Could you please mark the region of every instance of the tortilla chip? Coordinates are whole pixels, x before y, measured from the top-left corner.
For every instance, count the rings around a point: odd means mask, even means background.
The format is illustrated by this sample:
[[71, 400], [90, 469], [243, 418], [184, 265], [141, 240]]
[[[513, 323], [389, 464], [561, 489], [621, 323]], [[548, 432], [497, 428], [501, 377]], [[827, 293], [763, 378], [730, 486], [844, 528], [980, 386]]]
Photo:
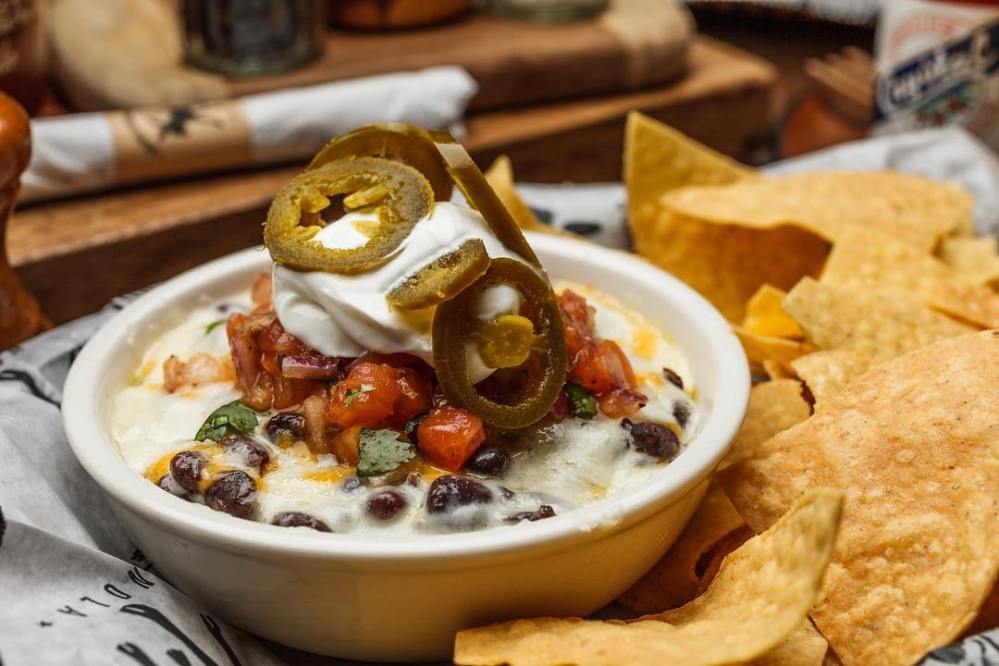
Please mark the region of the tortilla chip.
[[718, 308], [725, 317], [735, 323], [743, 320], [747, 300], [765, 283], [783, 289], [789, 289], [804, 275], [818, 276], [829, 250], [829, 244], [811, 233], [791, 227], [758, 230], [715, 224], [676, 214], [666, 209], [660, 209], [658, 216], [651, 222], [639, 222], [635, 215], [630, 216], [632, 234], [637, 252], [691, 286]]
[[803, 338], [803, 333], [797, 323], [783, 310], [782, 305], [786, 292], [769, 284], [763, 284], [749, 300], [746, 306], [746, 314], [742, 324], [742, 328], [752, 333], [764, 336], [796, 338]]
[[504, 155], [497, 158], [484, 174], [487, 181], [512, 216], [519, 227], [529, 231], [554, 232], [555, 230], [548, 226], [541, 223], [520, 196], [515, 187], [511, 161]]
[[714, 304], [732, 322], [741, 322], [746, 302], [759, 286], [768, 282], [782, 288], [789, 288], [803, 275], [817, 275], [829, 247], [809, 233], [794, 229], [756, 230], [725, 227], [704, 222], [692, 217], [675, 215], [664, 209], [659, 200], [664, 194], [679, 187], [694, 185], [715, 185], [759, 178], [755, 172], [698, 143], [669, 127], [637, 113], [628, 116], [625, 152], [624, 179], [627, 186], [630, 228], [637, 252], [689, 284]]
[[812, 491], [767, 532], [749, 540], [725, 560], [716, 579], [704, 594], [679, 609], [629, 622], [547, 618], [513, 621], [457, 633], [454, 660], [457, 664], [478, 665], [545, 666], [571, 664], [582, 666], [600, 665], [659, 666], [670, 663], [699, 666], [741, 663], [760, 657], [779, 645], [802, 623], [818, 592], [835, 540], [843, 498], [841, 492], [826, 489]]
[[871, 358], [863, 353], [842, 349], [836, 350], [824, 350], [805, 355], [791, 361], [791, 366], [795, 373], [805, 384], [811, 392], [815, 402], [815, 409], [842, 390], [848, 383], [868, 370], [871, 364]]
[[790, 367], [777, 361], [770, 359], [766, 359], [762, 361], [762, 368], [770, 380], [783, 379], [795, 379], [796, 377]]
[[723, 558], [732, 550], [724, 541], [729, 535], [745, 530], [741, 536], [752, 536], [744, 521], [718, 486], [712, 483], [683, 531], [667, 552], [643, 578], [617, 600], [618, 604], [631, 611], [639, 613], [655, 613], [681, 606], [697, 596], [711, 580], [703, 580], [712, 561], [717, 557]]
[[752, 666], [822, 666], [828, 649], [828, 643], [815, 628], [811, 621], [806, 620], [777, 647], [770, 652], [751, 662]]
[[652, 227], [658, 215], [660, 197], [666, 192], [682, 186], [723, 184], [759, 177], [753, 170], [693, 140], [669, 126], [636, 112], [628, 114], [625, 137], [624, 178], [628, 192], [629, 214], [633, 225], [641, 228]]
[[811, 414], [810, 406], [803, 396], [801, 383], [795, 379], [780, 379], [754, 385], [751, 390], [746, 414], [743, 423], [719, 469], [723, 469], [734, 463], [752, 456], [760, 445], [778, 433], [808, 419]]
[[737, 326], [734, 330], [742, 344], [752, 368], [757, 369], [763, 369], [764, 362], [770, 360], [788, 367], [793, 360], [812, 351], [811, 347], [804, 342], [775, 337], [758, 335]]
[[893, 172], [824, 172], [818, 171], [773, 178], [764, 178], [722, 186], [685, 187], [666, 194], [661, 201], [677, 214], [720, 224], [727, 224], [756, 229], [768, 229], [786, 225], [793, 225], [832, 241], [838, 240], [844, 229], [851, 225], [878, 229], [928, 252], [932, 250], [940, 239], [961, 227], [970, 216], [973, 199], [957, 185], [934, 182], [918, 176]]
[[933, 311], [921, 304], [902, 295], [881, 293], [838, 287], [805, 278], [790, 291], [784, 302], [784, 308], [801, 326], [810, 342], [819, 349], [847, 349], [865, 354], [876, 360], [887, 360], [939, 340], [971, 332], [975, 329]]
[[812, 619], [845, 665], [903, 665], [914, 663], [928, 651], [951, 642], [972, 622], [994, 585], [999, 567], [999, 530], [995, 529], [999, 489], [999, 410], [999, 331], [989, 331], [937, 342], [867, 371], [807, 421], [779, 434], [760, 446], [753, 457], [726, 468], [718, 477], [733, 503], [754, 530], [764, 530], [811, 487], [833, 484], [847, 491], [842, 530], [820, 599], [812, 612]]
[[944, 263], [906, 243], [874, 229], [852, 227], [844, 230], [835, 244], [820, 277], [820, 282], [836, 286], [885, 291], [900, 291], [933, 308], [971, 323], [987, 328], [999, 326], [999, 295], [987, 286], [970, 284]]
[[999, 287], [999, 248], [996, 236], [985, 236], [974, 238], [957, 237], [944, 239], [938, 250], [939, 258], [954, 270], [962, 278], [973, 283]]

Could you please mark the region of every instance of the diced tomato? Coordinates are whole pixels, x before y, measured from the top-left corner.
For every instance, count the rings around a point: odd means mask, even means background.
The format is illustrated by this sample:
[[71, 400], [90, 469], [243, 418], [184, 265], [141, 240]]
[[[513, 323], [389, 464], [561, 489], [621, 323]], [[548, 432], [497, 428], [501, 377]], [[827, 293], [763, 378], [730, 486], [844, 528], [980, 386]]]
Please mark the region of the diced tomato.
[[298, 379], [293, 379], [277, 376], [274, 385], [272, 406], [276, 409], [285, 409], [301, 403], [311, 395], [322, 392], [324, 385], [318, 381]]
[[569, 361], [571, 366], [581, 351], [592, 342], [594, 325], [594, 310], [588, 305], [583, 297], [570, 290], [565, 290], [558, 297], [559, 306], [561, 311]]
[[467, 410], [449, 406], [434, 408], [421, 423], [417, 431], [418, 445], [420, 449], [430, 462], [442, 468], [454, 471], [459, 470], [465, 462], [486, 439], [486, 433], [482, 420]]
[[610, 418], [617, 418], [634, 417], [649, 399], [643, 394], [630, 388], [617, 388], [598, 396], [597, 400], [599, 410]]
[[273, 376], [265, 372], [258, 373], [257, 381], [252, 385], [243, 389], [244, 393], [242, 398], [242, 402], [253, 409], [259, 411], [263, 411], [269, 409], [273, 402], [273, 393], [274, 383]]
[[303, 343], [286, 332], [271, 310], [249, 315], [233, 314], [226, 323], [233, 365], [237, 380], [244, 393], [243, 402], [254, 409], [263, 410], [273, 407], [283, 409], [302, 402], [307, 397], [322, 390], [322, 384], [314, 381], [283, 377], [280, 370], [281, 358], [285, 355], [316, 353]]
[[418, 357], [404, 353], [397, 353], [385, 354], [374, 352], [367, 352], [357, 359], [354, 364], [366, 362], [381, 363], [389, 365], [398, 368], [410, 368], [416, 370], [422, 375], [429, 378], [433, 375], [433, 370], [425, 361]]
[[397, 402], [402, 394], [401, 375], [400, 370], [389, 365], [369, 362], [362, 362], [353, 366], [347, 377], [333, 387], [328, 405], [327, 416], [332, 423], [341, 428], [359, 425], [363, 427], [375, 427], [385, 424], [393, 414]]
[[263, 272], [255, 280], [251, 288], [251, 299], [255, 306], [254, 312], [266, 312], [272, 308], [272, 275], [268, 272]]
[[227, 322], [227, 331], [232, 359], [238, 382], [245, 392], [256, 383], [259, 372], [259, 349], [249, 324], [247, 316], [238, 313], [231, 315]]
[[570, 373], [571, 378], [598, 395], [619, 388], [634, 388], [636, 381], [629, 361], [624, 353], [615, 342], [604, 340], [594, 346], [585, 346], [576, 358], [576, 363]]
[[410, 419], [430, 409], [432, 405], [432, 390], [430, 381], [413, 368], [404, 367], [399, 369], [400, 376], [398, 381], [401, 391], [395, 404], [392, 419], [395, 426], [399, 429], [403, 428]]

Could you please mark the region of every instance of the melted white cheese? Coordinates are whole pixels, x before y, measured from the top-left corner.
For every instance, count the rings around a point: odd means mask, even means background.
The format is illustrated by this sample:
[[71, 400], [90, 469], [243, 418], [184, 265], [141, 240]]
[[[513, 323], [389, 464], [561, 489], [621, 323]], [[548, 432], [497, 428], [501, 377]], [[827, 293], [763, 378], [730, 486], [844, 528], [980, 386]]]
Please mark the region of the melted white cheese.
[[[593, 420], [568, 419], [524, 434], [536, 445], [514, 449], [509, 467], [500, 479], [481, 480], [492, 492], [495, 499], [490, 504], [468, 506], [445, 514], [428, 514], [424, 507], [428, 486], [426, 480], [394, 486], [407, 497], [408, 508], [387, 524], [369, 517], [364, 510], [365, 497], [379, 488], [362, 487], [349, 491], [343, 488], [333, 455], [313, 456], [302, 443], [283, 449], [269, 442], [262, 429], [267, 417], [262, 415], [255, 439], [266, 447], [275, 463], [265, 475], [258, 494], [259, 520], [266, 522], [284, 511], [301, 511], [324, 521], [335, 531], [386, 534], [450, 531], [505, 524], [504, 517], [548, 503], [558, 514], [639, 484], [666, 466], [627, 447], [625, 431], [617, 421], [599, 415]], [[250, 305], [247, 292], [224, 302], [196, 309], [180, 324], [166, 332], [148, 348], [133, 384], [122, 389], [112, 401], [111, 434], [127, 464], [141, 475], [160, 460], [196, 444], [192, 438], [206, 417], [219, 406], [238, 398], [241, 393], [229, 383], [208, 384], [170, 394], [163, 389], [162, 364], [173, 353], [184, 359], [199, 351], [225, 357], [229, 354], [224, 325], [205, 333], [208, 325]], [[631, 361], [641, 390], [650, 400], [637, 419], [671, 424], [676, 432], [694, 432], [696, 415], [692, 376], [682, 351], [643, 316], [597, 290], [578, 284], [560, 283], [557, 288], [570, 288], [584, 296], [596, 309], [596, 335], [617, 341]], [[691, 413], [685, 429], [677, 426], [673, 405], [683, 402]], [[682, 377], [686, 392], [663, 379], [662, 367], [668, 367]], [[251, 476], [258, 477], [256, 470], [245, 469]]]

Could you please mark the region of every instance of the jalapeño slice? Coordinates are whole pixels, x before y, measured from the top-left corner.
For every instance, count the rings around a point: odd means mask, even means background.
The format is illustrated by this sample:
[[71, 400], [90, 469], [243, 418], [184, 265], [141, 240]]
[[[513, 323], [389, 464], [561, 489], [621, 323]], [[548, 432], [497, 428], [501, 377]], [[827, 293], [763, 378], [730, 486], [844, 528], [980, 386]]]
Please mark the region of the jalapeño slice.
[[[419, 171], [402, 163], [378, 158], [360, 157], [355, 159], [331, 162], [299, 174], [279, 191], [272, 203], [265, 223], [264, 240], [274, 261], [299, 270], [353, 273], [364, 271], [383, 263], [397, 250], [419, 220], [431, 212], [434, 202], [431, 186]], [[329, 196], [346, 195], [343, 201], [345, 208], [361, 208], [374, 211], [378, 219], [377, 228], [368, 242], [360, 247], [345, 249], [329, 249], [311, 240], [325, 224], [319, 214], [330, 205]]]
[[[560, 312], [555, 295], [550, 286], [533, 268], [516, 260], [499, 258], [492, 260], [489, 270], [470, 287], [437, 307], [433, 323], [433, 347], [434, 363], [443, 392], [450, 403], [468, 409], [495, 428], [510, 429], [525, 427], [537, 422], [549, 412], [564, 384], [567, 370], [567, 354]], [[530, 336], [528, 357], [521, 366], [527, 376], [529, 385], [518, 391], [520, 399], [517, 404], [499, 403], [483, 395], [473, 383], [469, 374], [467, 350], [469, 344], [478, 344], [480, 349], [492, 338], [500, 353], [483, 355], [504, 366], [525, 347], [525, 336]], [[500, 285], [511, 286], [521, 294], [521, 311], [519, 315], [501, 315], [491, 321], [483, 321], [474, 315], [476, 306], [487, 290]], [[507, 339], [499, 341], [494, 337], [498, 332]], [[522, 320], [529, 319], [531, 331]]]
[[346, 160], [362, 157], [375, 157], [396, 160], [413, 167], [426, 177], [434, 191], [436, 201], [446, 201], [451, 199], [453, 184], [446, 165], [429, 133], [423, 129], [406, 123], [382, 123], [363, 126], [331, 140], [311, 161], [306, 170], [313, 169], [335, 161]]
[[471, 239], [461, 244], [458, 248], [437, 258], [407, 278], [388, 293], [387, 300], [392, 306], [404, 309], [418, 309], [430, 307], [454, 297], [473, 283], [486, 272], [490, 264], [490, 260], [484, 244], [481, 239]]
[[480, 212], [491, 230], [505, 247], [536, 266], [541, 267], [540, 262], [519, 227], [502, 202], [497, 196], [465, 149], [448, 131], [429, 131], [429, 135], [434, 140], [451, 176], [471, 206]]

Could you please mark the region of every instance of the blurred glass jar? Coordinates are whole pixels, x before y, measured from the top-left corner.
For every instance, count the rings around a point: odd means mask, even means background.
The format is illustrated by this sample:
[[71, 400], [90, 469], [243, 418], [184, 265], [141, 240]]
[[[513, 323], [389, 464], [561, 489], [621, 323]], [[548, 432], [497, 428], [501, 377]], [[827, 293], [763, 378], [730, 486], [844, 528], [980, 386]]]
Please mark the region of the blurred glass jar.
[[325, 2], [321, 0], [180, 0], [181, 19], [184, 33], [185, 59], [188, 63], [201, 68], [236, 76], [279, 73], [293, 69], [316, 57], [322, 50], [325, 40]]
[[596, 15], [608, 8], [610, 0], [486, 0], [486, 8], [493, 13], [506, 17], [545, 23], [565, 22], [587, 18]]

